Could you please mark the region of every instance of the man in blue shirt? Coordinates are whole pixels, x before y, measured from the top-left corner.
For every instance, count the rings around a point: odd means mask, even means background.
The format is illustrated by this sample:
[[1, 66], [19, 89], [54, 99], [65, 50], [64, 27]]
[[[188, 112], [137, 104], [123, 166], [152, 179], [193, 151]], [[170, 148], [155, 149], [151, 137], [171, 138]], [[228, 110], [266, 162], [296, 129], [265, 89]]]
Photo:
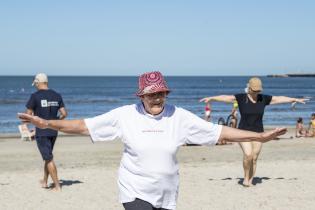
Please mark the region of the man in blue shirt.
[[[37, 91], [32, 94], [26, 105], [26, 113], [41, 117], [48, 120], [64, 119], [67, 115], [67, 114], [61, 95], [53, 90], [48, 88], [48, 80], [47, 75], [43, 73], [40, 73], [36, 75], [32, 85], [36, 87]], [[48, 176], [50, 175], [54, 183], [54, 187], [52, 189], [55, 191], [60, 191], [61, 187], [58, 179], [56, 166], [53, 160], [53, 156], [52, 152], [58, 134], [57, 131], [50, 129], [41, 129], [36, 127], [35, 137], [37, 144], [39, 150], [41, 154], [44, 161], [44, 176], [40, 183], [43, 188], [48, 188], [47, 182], [48, 180]]]

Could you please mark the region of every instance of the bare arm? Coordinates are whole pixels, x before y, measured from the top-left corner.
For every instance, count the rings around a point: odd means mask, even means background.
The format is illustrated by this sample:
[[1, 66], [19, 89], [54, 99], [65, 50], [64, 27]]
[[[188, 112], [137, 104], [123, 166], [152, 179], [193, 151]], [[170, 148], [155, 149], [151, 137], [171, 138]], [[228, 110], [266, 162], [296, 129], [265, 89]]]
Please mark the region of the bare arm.
[[32, 109], [28, 109], [24, 112], [27, 114], [32, 115], [33, 114], [33, 110]]
[[223, 126], [222, 129], [221, 134], [219, 138], [219, 142], [229, 141], [230, 142], [241, 142], [256, 141], [261, 142], [263, 143], [271, 140], [277, 137], [278, 136], [285, 134], [288, 130], [285, 128], [277, 128], [271, 131], [260, 133], [259, 133], [248, 131], [237, 129], [225, 126]]
[[67, 117], [67, 112], [65, 108], [63, 107], [59, 109], [59, 114], [60, 112], [59, 119], [61, 120]]
[[[25, 112], [26, 114], [33, 115], [34, 111], [31, 109], [27, 109]], [[24, 126], [28, 126], [26, 124], [28, 123], [24, 122], [22, 123], [26, 125]]]
[[295, 132], [296, 136], [295, 134], [296, 137], [300, 137], [300, 132], [301, 128], [299, 123], [297, 123], [296, 126]]
[[310, 99], [299, 98], [295, 98], [284, 96], [272, 96], [272, 100], [271, 100], [270, 104], [274, 104], [289, 103], [297, 103], [295, 102], [304, 104]]
[[219, 95], [217, 96], [206, 97], [201, 99], [200, 98], [200, 102], [203, 102], [207, 103], [212, 101], [225, 102], [229, 103], [233, 103], [236, 99], [234, 95]]
[[46, 120], [36, 116], [33, 116], [29, 114], [22, 113], [18, 113], [18, 117], [24, 122], [28, 122], [33, 124], [37, 127], [43, 129], [49, 128], [54, 130], [61, 131], [65, 133], [78, 134], [82, 134], [89, 135], [89, 132], [85, 124], [84, 120]]

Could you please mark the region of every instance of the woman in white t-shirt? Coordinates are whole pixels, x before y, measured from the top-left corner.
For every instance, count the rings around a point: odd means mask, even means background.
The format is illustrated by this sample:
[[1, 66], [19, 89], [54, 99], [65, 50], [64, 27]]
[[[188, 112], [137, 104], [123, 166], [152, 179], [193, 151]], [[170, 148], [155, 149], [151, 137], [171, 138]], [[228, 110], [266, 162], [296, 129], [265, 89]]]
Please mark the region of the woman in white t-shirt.
[[266, 142], [286, 132], [286, 128], [276, 129], [269, 132], [259, 133], [239, 130], [207, 122], [199, 117], [184, 109], [171, 105], [166, 104], [166, 97], [170, 92], [162, 75], [160, 72], [149, 72], [139, 76], [139, 88], [137, 95], [140, 99], [139, 103], [120, 107], [98, 116], [92, 118], [81, 120], [45, 120], [38, 117], [20, 113], [18, 114], [20, 119], [31, 123], [40, 128], [48, 128], [58, 130], [67, 133], [74, 133], [90, 135], [93, 141], [107, 141], [118, 139], [123, 142], [124, 148], [121, 162], [119, 170], [118, 181], [120, 200], [126, 210], [138, 210], [175, 209], [177, 197], [179, 180], [178, 166], [176, 154], [180, 146], [188, 144], [214, 145], [218, 142], [225, 141], [239, 142], [246, 141], [254, 141]]

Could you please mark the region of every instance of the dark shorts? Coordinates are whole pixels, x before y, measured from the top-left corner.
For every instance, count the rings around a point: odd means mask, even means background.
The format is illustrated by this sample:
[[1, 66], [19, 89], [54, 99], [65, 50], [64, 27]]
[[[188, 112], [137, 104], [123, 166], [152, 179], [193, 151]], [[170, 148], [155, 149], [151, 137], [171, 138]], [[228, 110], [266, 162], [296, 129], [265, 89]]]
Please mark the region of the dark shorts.
[[131, 201], [133, 202], [123, 203], [123, 205], [125, 209], [126, 210], [166, 210], [168, 209], [158, 208], [154, 208], [150, 203], [140, 199], [135, 199], [137, 200]]
[[42, 156], [43, 160], [47, 160], [45, 161], [51, 160], [53, 159], [53, 155], [52, 153], [56, 139], [58, 137], [54, 136], [37, 136], [35, 137], [37, 144], [38, 148]]

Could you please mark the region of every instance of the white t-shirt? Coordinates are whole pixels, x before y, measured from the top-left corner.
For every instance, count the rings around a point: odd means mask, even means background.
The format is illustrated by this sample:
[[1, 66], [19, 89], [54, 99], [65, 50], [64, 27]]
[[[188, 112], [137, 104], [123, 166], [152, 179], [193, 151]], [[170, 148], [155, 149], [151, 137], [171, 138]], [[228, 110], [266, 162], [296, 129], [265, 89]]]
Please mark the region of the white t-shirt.
[[144, 200], [152, 204], [156, 208], [175, 209], [178, 191], [179, 178], [178, 173], [178, 166], [176, 154], [180, 146], [186, 144], [193, 144], [212, 145], [217, 142], [221, 132], [222, 126], [210, 123], [204, 120], [184, 109], [169, 105], [165, 105], [164, 110], [158, 115], [154, 116], [147, 113], [141, 103], [125, 106], [115, 109], [104, 114], [93, 118], [85, 119], [85, 123], [89, 131], [92, 141], [108, 141], [116, 139], [120, 139], [124, 144], [124, 149], [120, 165], [119, 172], [118, 182], [120, 194], [120, 202], [124, 203], [133, 201], [137, 198]]

